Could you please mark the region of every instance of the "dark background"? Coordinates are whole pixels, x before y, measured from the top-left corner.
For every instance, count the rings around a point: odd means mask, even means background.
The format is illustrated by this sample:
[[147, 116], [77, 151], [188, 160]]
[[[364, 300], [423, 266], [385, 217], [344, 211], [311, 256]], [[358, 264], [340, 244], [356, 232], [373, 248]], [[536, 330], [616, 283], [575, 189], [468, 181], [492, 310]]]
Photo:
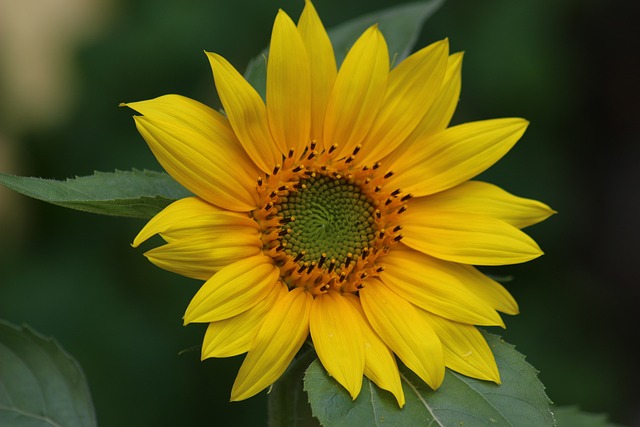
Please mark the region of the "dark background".
[[[498, 331], [535, 365], [551, 399], [559, 405], [577, 405], [585, 411], [609, 414], [611, 420], [627, 426], [640, 425], [637, 360], [638, 326], [640, 235], [636, 220], [640, 215], [638, 101], [638, 3], [630, 1], [579, 0], [449, 0], [426, 24], [418, 46], [449, 36], [452, 51], [465, 50], [462, 97], [453, 122], [521, 115], [532, 122], [525, 136], [506, 157], [482, 177], [516, 194], [545, 201], [560, 213], [529, 231], [547, 254], [528, 264], [486, 270], [516, 277], [506, 285], [519, 302], [522, 314], [506, 319], [507, 331]], [[86, 371], [101, 426], [266, 425], [266, 393], [241, 403], [226, 403], [241, 358], [199, 361], [199, 349], [205, 325], [181, 326], [181, 317], [199, 283], [155, 268], [130, 243], [145, 221], [92, 215], [52, 206], [0, 189], [0, 317], [17, 324], [27, 323], [45, 335], [53, 335]], [[137, 168], [161, 169], [134, 128], [130, 111], [117, 107], [120, 102], [146, 99], [175, 92], [218, 107], [209, 65], [202, 50], [219, 52], [241, 70], [267, 44], [273, 20], [279, 6], [297, 21], [304, 1], [213, 1], [95, 0], [97, 11], [82, 11], [96, 21], [95, 28], [67, 41], [68, 64], [73, 73], [73, 86], [37, 118], [33, 108], [18, 109], [26, 99], [39, 99], [37, 87], [8, 97], [15, 82], [5, 76], [0, 79], [0, 172], [60, 179], [102, 171]], [[335, 0], [318, 0], [314, 3], [327, 27], [393, 2], [377, 0], [359, 4]], [[0, 40], [0, 67], [7, 67], [15, 54]], [[56, 0], [69, 9], [74, 2]], [[46, 67], [44, 58], [31, 66]], [[21, 41], [25, 49], [36, 40]], [[43, 15], [37, 7], [30, 13]]]

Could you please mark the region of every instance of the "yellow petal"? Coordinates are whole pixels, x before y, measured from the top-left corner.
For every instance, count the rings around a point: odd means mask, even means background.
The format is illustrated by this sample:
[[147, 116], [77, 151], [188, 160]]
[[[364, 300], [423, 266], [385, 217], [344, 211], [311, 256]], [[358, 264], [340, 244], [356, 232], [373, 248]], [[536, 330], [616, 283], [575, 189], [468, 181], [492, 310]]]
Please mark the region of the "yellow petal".
[[388, 181], [390, 188], [399, 188], [416, 196], [424, 196], [448, 189], [472, 178], [487, 169], [507, 153], [523, 134], [528, 124], [526, 120], [516, 118], [487, 120], [458, 125], [416, 141], [409, 150], [405, 151], [402, 156], [395, 161], [394, 174]]
[[450, 212], [459, 213], [467, 212], [483, 216], [488, 216], [500, 219], [518, 228], [523, 228], [535, 224], [544, 220], [555, 213], [549, 206], [538, 201], [515, 196], [492, 184], [478, 181], [468, 181], [442, 192], [426, 197], [420, 198], [418, 202], [422, 208], [431, 212], [446, 213]]
[[461, 72], [463, 53], [457, 53], [449, 56], [447, 63], [447, 70], [441, 86], [435, 99], [420, 123], [410, 137], [412, 139], [419, 137], [423, 137], [443, 130], [447, 128], [456, 108], [460, 96], [461, 86]]
[[282, 153], [288, 153], [291, 148], [300, 156], [309, 142], [311, 121], [310, 113], [311, 99], [310, 64], [305, 46], [295, 25], [286, 13], [280, 10], [275, 20], [269, 50], [269, 55], [267, 69], [267, 89], [266, 94], [268, 119], [273, 138]]
[[152, 236], [161, 233], [164, 237], [177, 238], [187, 237], [221, 229], [232, 230], [239, 226], [242, 230], [249, 228], [258, 231], [257, 223], [250, 218], [247, 214], [228, 211], [212, 205], [197, 197], [188, 197], [173, 202], [156, 215], [146, 224], [133, 241], [132, 246], [137, 247]]
[[369, 131], [382, 104], [386, 88], [389, 69], [389, 62], [387, 46], [384, 38], [376, 26], [372, 26], [364, 32], [349, 51], [338, 73], [327, 107], [324, 125], [324, 137], [325, 147], [337, 143], [336, 157], [351, 155], [354, 150], [363, 140]]
[[202, 134], [190, 128], [171, 122], [145, 116], [134, 116], [136, 126], [163, 168], [178, 182], [198, 196], [215, 205], [229, 210], [246, 212], [256, 208], [258, 195], [255, 189], [256, 183], [248, 178], [247, 172], [235, 167], [229, 168], [230, 164], [235, 165], [236, 157], [222, 145], [218, 145], [212, 140], [204, 138]]
[[316, 297], [313, 302], [310, 315], [310, 332], [318, 357], [329, 374], [348, 390], [354, 401], [360, 392], [362, 384], [365, 361], [365, 344], [362, 331], [362, 318], [351, 304], [337, 292], [332, 291]]
[[448, 368], [467, 376], [483, 380], [488, 380], [500, 384], [500, 377], [493, 353], [480, 332], [476, 327], [451, 321], [424, 311], [419, 311], [428, 321], [438, 335], [443, 345], [445, 363]]
[[319, 147], [330, 148], [324, 145], [322, 135], [326, 108], [337, 74], [337, 70], [334, 52], [331, 42], [323, 25], [311, 1], [306, 0], [304, 9], [298, 23], [298, 30], [305, 45], [310, 63], [311, 87], [311, 124], [310, 139], [317, 141]]
[[356, 160], [360, 164], [373, 164], [394, 150], [411, 133], [426, 114], [439, 91], [447, 68], [448, 46], [448, 39], [430, 45], [413, 54], [404, 60], [390, 72], [387, 87], [387, 92], [381, 108], [373, 124], [372, 128], [362, 143], [362, 149]]
[[391, 392], [395, 397], [398, 403], [399, 407], [403, 407], [405, 403], [405, 398], [395, 357], [388, 347], [374, 331], [366, 318], [359, 299], [354, 294], [344, 294], [344, 296], [353, 306], [361, 318], [357, 321], [361, 326], [364, 338], [365, 350], [365, 362], [364, 375], [376, 384], [380, 388]]
[[219, 55], [207, 52], [214, 77], [216, 88], [226, 114], [235, 133], [248, 155], [263, 172], [271, 173], [276, 165], [282, 162], [282, 153], [272, 138], [269, 128], [267, 117], [266, 107], [260, 96], [255, 90], [229, 62]]
[[247, 311], [227, 319], [210, 323], [206, 331], [203, 343], [201, 356], [202, 360], [212, 357], [218, 358], [235, 356], [244, 353], [248, 352], [255, 337], [263, 322], [266, 315], [279, 298], [283, 297], [288, 291], [286, 286], [280, 281], [265, 298]]
[[249, 309], [265, 298], [276, 284], [279, 275], [279, 271], [270, 258], [261, 254], [252, 257], [243, 259], [225, 267], [218, 272], [203, 285], [193, 298], [184, 315], [184, 323], [201, 322], [211, 322], [226, 319], [237, 315]]
[[444, 379], [444, 363], [441, 343], [438, 337], [431, 327], [418, 312], [417, 308], [395, 293], [379, 280], [369, 280], [360, 292], [360, 299], [368, 321], [379, 336], [404, 363], [408, 367], [427, 383], [433, 389], [438, 388]]
[[379, 274], [382, 281], [401, 297], [421, 308], [443, 317], [463, 323], [483, 325], [493, 325], [504, 326], [503, 321], [495, 310], [484, 300], [473, 293], [465, 286], [463, 280], [470, 278], [465, 269], [457, 264], [437, 259], [413, 250], [398, 250], [394, 247], [381, 259], [380, 264], [385, 269]]
[[535, 242], [527, 235], [515, 227], [499, 219], [463, 213], [450, 213], [432, 212], [422, 206], [422, 198], [409, 200], [407, 211], [402, 219], [403, 231], [403, 243], [412, 248], [441, 259], [465, 264], [480, 265], [502, 265], [520, 263], [528, 261], [538, 257], [543, 253]]
[[232, 389], [231, 396], [232, 401], [244, 400], [258, 393], [276, 381], [286, 369], [305, 340], [309, 332], [309, 317], [313, 298], [301, 288], [297, 288], [285, 294], [277, 301], [267, 315], [240, 369]]
[[236, 262], [260, 254], [262, 243], [255, 230], [235, 228], [232, 233], [231, 230], [218, 230], [217, 233], [196, 235], [185, 238], [173, 240], [166, 244], [147, 251], [144, 255], [155, 265], [166, 270], [188, 277], [203, 280], [208, 280], [217, 272], [227, 266]]
[[[508, 291], [499, 283], [485, 275], [472, 266], [467, 265], [457, 264], [464, 270], [468, 276], [463, 282], [469, 291], [477, 295], [483, 299], [496, 310], [504, 313], [514, 315], [519, 313], [518, 304]], [[461, 278], [463, 276], [462, 271], [460, 271]]]

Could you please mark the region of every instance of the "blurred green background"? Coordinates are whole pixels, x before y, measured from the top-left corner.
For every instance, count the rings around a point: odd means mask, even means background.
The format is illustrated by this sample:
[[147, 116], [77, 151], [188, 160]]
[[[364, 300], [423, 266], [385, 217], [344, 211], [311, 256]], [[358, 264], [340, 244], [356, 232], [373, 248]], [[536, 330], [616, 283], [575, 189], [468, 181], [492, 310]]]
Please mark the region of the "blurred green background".
[[[609, 0], [449, 0], [426, 24], [418, 46], [449, 36], [453, 51], [465, 50], [462, 97], [454, 122], [519, 115], [533, 122], [522, 140], [502, 161], [482, 176], [516, 194], [545, 201], [560, 214], [528, 230], [547, 254], [529, 264], [487, 270], [516, 277], [506, 285], [520, 303], [521, 314], [506, 319], [507, 329], [500, 332], [536, 367], [551, 399], [559, 405], [579, 405], [584, 411], [609, 413], [611, 420], [630, 426], [640, 425], [637, 354], [631, 349], [638, 344], [639, 254], [640, 185], [638, 112], [638, 8], [637, 2]], [[240, 69], [267, 44], [276, 10], [282, 7], [296, 20], [303, 6], [303, 0], [274, 1], [34, 0], [0, 0], [0, 172], [60, 179], [100, 171], [137, 168], [161, 169], [134, 128], [131, 111], [117, 107], [120, 102], [146, 99], [169, 93], [182, 94], [219, 107], [204, 50], [219, 52]], [[0, 317], [17, 324], [27, 323], [45, 335], [53, 335], [86, 371], [100, 426], [266, 425], [266, 394], [238, 403], [227, 403], [234, 376], [242, 358], [198, 361], [204, 325], [181, 326], [182, 314], [199, 283], [155, 268], [130, 243], [145, 221], [92, 215], [51, 206], [0, 188]], [[319, 0], [314, 3], [327, 27], [398, 2], [371, 0], [365, 3]]]

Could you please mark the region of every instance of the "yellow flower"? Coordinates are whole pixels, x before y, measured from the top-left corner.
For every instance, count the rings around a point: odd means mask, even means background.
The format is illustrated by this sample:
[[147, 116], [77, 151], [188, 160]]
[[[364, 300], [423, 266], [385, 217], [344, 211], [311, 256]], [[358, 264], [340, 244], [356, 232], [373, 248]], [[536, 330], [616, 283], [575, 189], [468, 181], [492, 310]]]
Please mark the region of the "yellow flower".
[[517, 303], [501, 285], [482, 274], [471, 265], [500, 265], [524, 262], [543, 254], [534, 241], [519, 229], [546, 219], [554, 212], [543, 203], [517, 197], [491, 184], [470, 180], [502, 157], [523, 134], [529, 122], [518, 118], [487, 120], [448, 127], [459, 96], [462, 54], [449, 54], [447, 39], [419, 50], [391, 70], [385, 39], [375, 24], [364, 32], [352, 47], [338, 71], [329, 38], [311, 2], [307, 2], [297, 25], [281, 10], [274, 21], [268, 61], [266, 103], [234, 67], [218, 54], [207, 53], [226, 116], [189, 98], [173, 95], [126, 105], [143, 115], [134, 117], [137, 128], [164, 169], [196, 196], [176, 201], [149, 221], [132, 243], [136, 246], [158, 233], [167, 243], [144, 254], [157, 266], [188, 277], [206, 280], [186, 310], [183, 323], [208, 322], [201, 358], [246, 355], [231, 392], [231, 400], [243, 400], [258, 393], [278, 380], [309, 335], [323, 367], [356, 399], [360, 391], [363, 375], [393, 394], [401, 407], [405, 402], [395, 356], [435, 390], [442, 382], [446, 367], [469, 376], [499, 383], [500, 377], [490, 349], [474, 325], [504, 325], [498, 313], [517, 314]]

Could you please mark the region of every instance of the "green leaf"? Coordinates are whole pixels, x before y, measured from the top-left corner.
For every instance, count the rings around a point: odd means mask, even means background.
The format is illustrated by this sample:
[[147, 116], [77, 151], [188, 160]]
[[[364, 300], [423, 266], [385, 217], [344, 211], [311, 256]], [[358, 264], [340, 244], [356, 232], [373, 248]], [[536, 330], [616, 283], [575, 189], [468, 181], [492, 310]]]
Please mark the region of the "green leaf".
[[76, 361], [72, 358], [52, 339], [44, 337], [27, 327], [18, 328], [0, 319], [0, 425], [16, 427], [84, 427], [97, 426], [93, 405], [87, 383], [83, 373]]
[[65, 207], [93, 213], [127, 217], [150, 218], [174, 200], [190, 196], [191, 194], [166, 173], [147, 171], [134, 170], [109, 173], [97, 172], [93, 175], [60, 181], [31, 177], [22, 177], [0, 173], [0, 183], [13, 190], [36, 199]]
[[345, 389], [327, 375], [318, 360], [311, 364], [305, 376], [305, 389], [308, 393], [313, 413], [325, 427], [430, 425], [435, 426], [508, 426], [547, 427], [555, 425], [549, 406], [550, 402], [537, 376], [537, 371], [525, 361], [523, 356], [497, 336], [485, 333], [486, 340], [492, 348], [501, 374], [502, 384], [498, 385], [490, 382], [473, 379], [448, 370], [443, 383], [437, 391], [432, 390], [408, 368], [400, 366], [401, 379], [406, 400], [405, 408], [400, 409], [391, 393], [380, 389], [365, 377], [360, 396], [353, 402]]
[[306, 370], [312, 361], [317, 359], [316, 352], [311, 348], [309, 348], [297, 356], [284, 373], [273, 385], [268, 395], [268, 404], [269, 420], [268, 427], [320, 427], [317, 419], [313, 417], [306, 393], [303, 389], [303, 380]]
[[[333, 28], [327, 30], [334, 47], [334, 51], [338, 65], [340, 65], [349, 49], [360, 35], [370, 26], [377, 23], [387, 42], [391, 60], [393, 64], [397, 64], [410, 54], [426, 20], [441, 6], [444, 0], [430, 0], [430, 1], [411, 3], [395, 6], [350, 20]], [[259, 55], [249, 62], [244, 77], [260, 94], [266, 100], [266, 65], [268, 54], [268, 48], [262, 51]]]
[[596, 414], [581, 412], [575, 405], [570, 407], [556, 407], [552, 408], [556, 421], [556, 427], [619, 427], [618, 425], [611, 423], [607, 420], [608, 417], [604, 414]]

